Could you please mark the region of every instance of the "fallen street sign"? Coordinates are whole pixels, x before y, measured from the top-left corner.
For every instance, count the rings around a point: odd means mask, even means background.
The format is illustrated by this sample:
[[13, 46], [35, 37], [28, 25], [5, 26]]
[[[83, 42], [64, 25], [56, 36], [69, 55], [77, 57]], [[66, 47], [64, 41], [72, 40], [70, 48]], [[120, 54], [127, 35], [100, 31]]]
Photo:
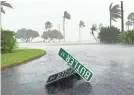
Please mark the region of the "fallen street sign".
[[64, 71], [58, 73], [50, 76], [47, 81], [47, 84], [51, 83], [63, 78], [70, 76], [74, 74], [77, 74], [74, 70], [70, 68], [71, 69], [68, 69]]
[[61, 48], [59, 51], [59, 56], [67, 62], [69, 66], [73, 69], [85, 80], [89, 82], [91, 79], [93, 75], [93, 73], [80, 63], [73, 57], [63, 49]]

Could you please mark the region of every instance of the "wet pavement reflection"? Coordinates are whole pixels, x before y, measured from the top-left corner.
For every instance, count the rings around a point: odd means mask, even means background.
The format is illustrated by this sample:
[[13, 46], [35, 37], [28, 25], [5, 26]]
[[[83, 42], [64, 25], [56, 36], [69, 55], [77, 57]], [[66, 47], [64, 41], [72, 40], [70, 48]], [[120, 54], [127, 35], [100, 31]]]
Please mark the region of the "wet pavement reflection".
[[[44, 49], [47, 53], [48, 54], [38, 59], [19, 66], [14, 67], [9, 69], [7, 69], [1, 72], [1, 78], [2, 84], [1, 82], [2, 87], [1, 89], [2, 95], [134, 95], [134, 46], [112, 45], [91, 45], [69, 46], [46, 46], [42, 44], [30, 43], [33, 45], [27, 44], [21, 44], [22, 47], [37, 48]], [[46, 82], [49, 76], [67, 69], [69, 68], [66, 62], [61, 59], [58, 55], [58, 52], [61, 47], [68, 51], [69, 53], [90, 70], [94, 73], [93, 77], [90, 83], [88, 83], [82, 79], [76, 78], [75, 76], [71, 76], [66, 79], [61, 80], [53, 84], [46, 85]]]
[[89, 95], [89, 94], [91, 91], [92, 87], [90, 83], [88, 82], [86, 82], [80, 78], [80, 77], [79, 75], [79, 79], [77, 75], [75, 78], [73, 74], [72, 76], [65, 78], [54, 83], [47, 85], [46, 84], [46, 89], [48, 93], [48, 95]]

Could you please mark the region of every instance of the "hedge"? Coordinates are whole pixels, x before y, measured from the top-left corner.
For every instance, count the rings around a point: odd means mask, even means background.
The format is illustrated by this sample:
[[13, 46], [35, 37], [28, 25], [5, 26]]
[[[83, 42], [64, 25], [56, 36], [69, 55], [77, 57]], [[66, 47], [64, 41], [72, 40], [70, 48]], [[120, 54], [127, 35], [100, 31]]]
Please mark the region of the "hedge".
[[129, 44], [134, 44], [134, 30], [128, 30], [130, 31], [120, 33], [119, 38], [121, 42]]
[[13, 49], [16, 45], [16, 39], [14, 37], [14, 32], [9, 30], [1, 30], [1, 52], [4, 53], [12, 52]]
[[110, 27], [102, 27], [100, 30], [100, 34], [99, 32], [98, 38], [99, 38], [101, 43], [119, 43], [118, 35], [120, 34], [120, 30], [116, 27], [112, 27], [114, 26]]

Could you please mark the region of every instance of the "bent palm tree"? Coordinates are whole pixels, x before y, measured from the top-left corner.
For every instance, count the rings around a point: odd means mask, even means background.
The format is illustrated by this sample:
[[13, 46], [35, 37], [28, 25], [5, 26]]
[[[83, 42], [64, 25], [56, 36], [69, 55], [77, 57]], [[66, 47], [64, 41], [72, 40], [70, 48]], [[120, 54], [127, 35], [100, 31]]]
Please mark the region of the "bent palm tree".
[[81, 28], [85, 27], [85, 23], [81, 20], [79, 23], [79, 41], [81, 41]]
[[132, 21], [133, 23], [133, 30], [134, 28], [134, 12], [130, 13], [128, 16], [128, 20]]
[[63, 30], [64, 42], [65, 40], [65, 19], [69, 19], [67, 20], [71, 19], [69, 12], [68, 14], [67, 11], [64, 12], [63, 21]]
[[112, 3], [113, 4], [112, 2], [109, 7], [110, 17], [110, 28], [112, 25], [112, 20], [116, 22], [118, 21], [115, 19], [121, 18], [121, 11], [119, 5], [116, 5], [112, 7]]
[[3, 6], [11, 8], [13, 8], [10, 4], [5, 1], [0, 1], [1, 5], [1, 12], [5, 14], [5, 12], [3, 8]]
[[97, 43], [97, 38], [95, 37], [94, 32], [95, 31], [97, 30], [97, 25], [93, 24], [91, 29], [91, 33], [96, 41]]

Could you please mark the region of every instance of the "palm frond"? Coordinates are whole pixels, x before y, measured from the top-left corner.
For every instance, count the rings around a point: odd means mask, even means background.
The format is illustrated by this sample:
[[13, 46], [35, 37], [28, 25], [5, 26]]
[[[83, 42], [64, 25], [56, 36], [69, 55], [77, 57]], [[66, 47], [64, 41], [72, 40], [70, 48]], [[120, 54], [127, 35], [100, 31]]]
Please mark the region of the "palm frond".
[[116, 22], [118, 21], [114, 18], [111, 19]]
[[133, 12], [129, 14], [128, 17], [129, 18], [134, 17], [134, 12]]
[[2, 6], [1, 8], [1, 12], [5, 14], [5, 12]]
[[129, 19], [127, 20], [130, 20], [134, 22], [134, 12], [133, 12], [129, 14], [127, 18]]
[[112, 16], [110, 17], [116, 18], [120, 18], [121, 16], [120, 17], [121, 11], [121, 10], [119, 6], [120, 5], [116, 5], [112, 7], [110, 15]]
[[81, 20], [79, 24], [80, 27], [85, 27], [85, 23]]
[[119, 9], [120, 7], [118, 4], [114, 6], [113, 5], [112, 10]]
[[111, 17], [116, 19], [121, 18], [121, 15], [119, 14], [111, 14]]
[[121, 10], [119, 9], [113, 9], [112, 8], [111, 13], [121, 13]]
[[10, 4], [5, 1], [1, 1], [1, 5], [4, 6], [11, 8], [13, 8], [11, 4]]
[[97, 25], [95, 24], [93, 24], [91, 29], [92, 31], [96, 31], [97, 29]]
[[64, 13], [64, 18], [68, 19], [72, 19], [71, 18], [70, 14], [66, 11]]
[[127, 21], [126, 24], [128, 26], [132, 26], [133, 24], [133, 22], [131, 21]]

